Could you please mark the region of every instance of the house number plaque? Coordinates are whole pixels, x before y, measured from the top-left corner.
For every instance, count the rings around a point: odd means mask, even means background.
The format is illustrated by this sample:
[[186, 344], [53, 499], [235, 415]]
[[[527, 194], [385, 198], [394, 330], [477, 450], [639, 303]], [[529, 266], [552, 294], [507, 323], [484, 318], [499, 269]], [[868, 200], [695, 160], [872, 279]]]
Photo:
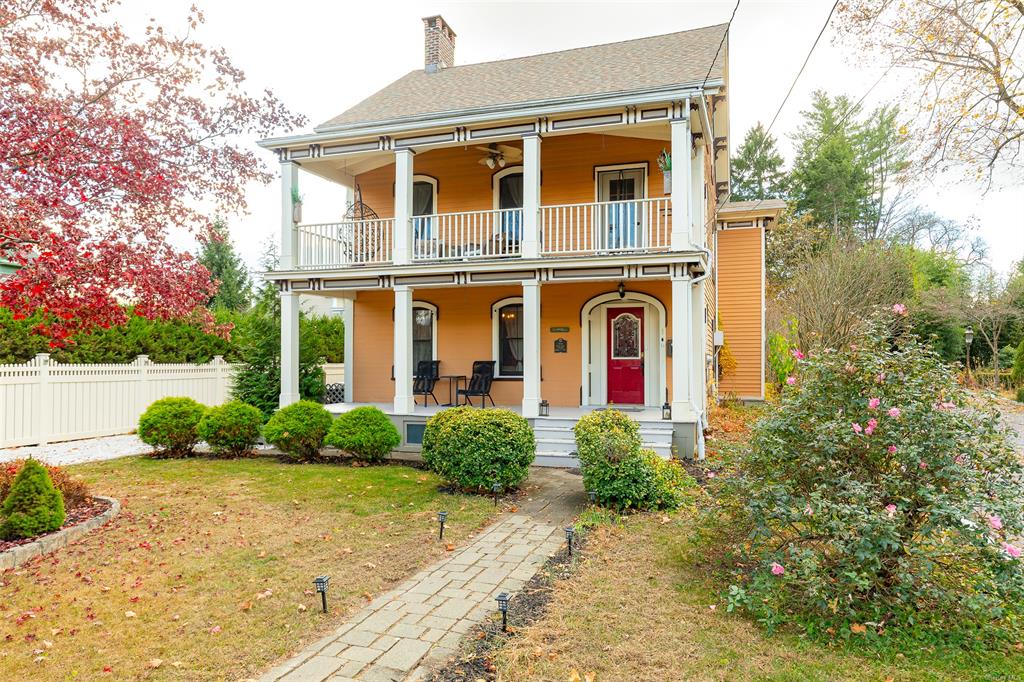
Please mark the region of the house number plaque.
[[567, 340], [563, 338], [559, 338], [554, 340], [554, 353], [567, 353]]

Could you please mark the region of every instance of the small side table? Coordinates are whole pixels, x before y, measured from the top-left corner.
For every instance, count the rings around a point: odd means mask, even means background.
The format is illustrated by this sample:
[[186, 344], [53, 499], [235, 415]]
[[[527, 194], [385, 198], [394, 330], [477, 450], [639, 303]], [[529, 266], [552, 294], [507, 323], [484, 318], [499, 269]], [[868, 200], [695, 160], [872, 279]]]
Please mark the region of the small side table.
[[455, 405], [455, 400], [457, 396], [457, 391], [460, 385], [468, 385], [468, 377], [465, 375], [460, 375], [452, 374], [450, 375], [441, 375], [437, 378], [447, 380], [449, 388], [449, 402], [444, 406], [450, 407]]

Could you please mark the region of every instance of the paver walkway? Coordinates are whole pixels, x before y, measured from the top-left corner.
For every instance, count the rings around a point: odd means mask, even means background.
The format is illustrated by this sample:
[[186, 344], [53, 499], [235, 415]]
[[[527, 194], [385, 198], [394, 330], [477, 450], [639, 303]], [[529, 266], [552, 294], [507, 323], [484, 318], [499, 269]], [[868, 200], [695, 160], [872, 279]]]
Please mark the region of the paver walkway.
[[564, 542], [563, 529], [585, 502], [581, 477], [562, 470], [534, 468], [527, 485], [528, 499], [521, 502], [519, 512], [505, 515], [481, 533], [469, 544], [375, 599], [334, 632], [301, 651], [298, 655], [265, 673], [262, 682], [319, 682], [327, 679], [333, 682], [393, 682], [425, 679], [431, 669], [455, 653], [461, 636], [496, 610], [495, 598], [501, 591], [513, 593], [520, 589]]

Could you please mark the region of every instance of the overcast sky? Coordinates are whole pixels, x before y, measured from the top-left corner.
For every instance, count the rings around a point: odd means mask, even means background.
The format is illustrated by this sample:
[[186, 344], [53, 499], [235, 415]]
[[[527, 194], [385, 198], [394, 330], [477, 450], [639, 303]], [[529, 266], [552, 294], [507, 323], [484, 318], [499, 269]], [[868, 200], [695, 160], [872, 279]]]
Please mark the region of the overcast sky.
[[[423, 16], [441, 13], [456, 33], [456, 64], [502, 59], [682, 30], [728, 21], [734, 1], [654, 3], [534, 2], [411, 2], [331, 0], [247, 1], [214, 0], [200, 3], [207, 20], [195, 35], [204, 43], [224, 46], [237, 66], [245, 70], [254, 91], [269, 86], [292, 110], [308, 116], [311, 127], [339, 113], [409, 71], [423, 66]], [[751, 124], [770, 121], [832, 6], [831, 0], [742, 0], [730, 33], [729, 44], [732, 146], [734, 150]], [[921, 203], [942, 215], [961, 220], [975, 219], [990, 248], [991, 265], [1003, 272], [1024, 255], [1024, 182], [1001, 176], [998, 188], [984, 195], [980, 186], [952, 177], [928, 180], [922, 188]], [[791, 134], [813, 90], [820, 88], [858, 100], [884, 71], [833, 43], [835, 33], [829, 29], [773, 129], [788, 160], [792, 158]], [[249, 264], [257, 263], [261, 244], [279, 231], [280, 196], [277, 184], [248, 188], [251, 215], [230, 218], [233, 240]], [[133, 1], [116, 10], [127, 26], [139, 25], [151, 15], [172, 31], [181, 27], [188, 7], [194, 0]], [[340, 196], [326, 183], [304, 174], [305, 221], [338, 219]], [[865, 102], [866, 107], [899, 99], [907, 84], [893, 73], [886, 77]], [[260, 151], [270, 165], [277, 169], [272, 153]]]

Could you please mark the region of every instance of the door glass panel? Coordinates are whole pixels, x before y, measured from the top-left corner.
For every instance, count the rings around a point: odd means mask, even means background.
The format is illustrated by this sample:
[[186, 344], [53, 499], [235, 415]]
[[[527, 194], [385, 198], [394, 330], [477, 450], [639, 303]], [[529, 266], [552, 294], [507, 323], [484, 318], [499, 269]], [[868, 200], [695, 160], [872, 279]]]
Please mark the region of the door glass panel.
[[623, 170], [603, 171], [599, 174], [598, 193], [598, 201], [607, 202], [621, 202], [608, 205], [602, 211], [601, 237], [603, 241], [602, 249], [630, 249], [639, 247], [641, 211], [637, 200], [643, 199], [643, 169], [624, 169]]
[[521, 239], [523, 214], [521, 210], [523, 205], [523, 176], [520, 172], [502, 177], [499, 182], [499, 209], [520, 209], [512, 211], [504, 211], [501, 215], [501, 231], [508, 242], [517, 242]]
[[615, 318], [612, 327], [612, 359], [640, 359], [640, 320], [632, 314], [624, 313]]
[[414, 216], [426, 216], [434, 213], [434, 205], [433, 184], [425, 181], [418, 181], [413, 183], [413, 227], [415, 239], [430, 239], [432, 235], [432, 219]]

